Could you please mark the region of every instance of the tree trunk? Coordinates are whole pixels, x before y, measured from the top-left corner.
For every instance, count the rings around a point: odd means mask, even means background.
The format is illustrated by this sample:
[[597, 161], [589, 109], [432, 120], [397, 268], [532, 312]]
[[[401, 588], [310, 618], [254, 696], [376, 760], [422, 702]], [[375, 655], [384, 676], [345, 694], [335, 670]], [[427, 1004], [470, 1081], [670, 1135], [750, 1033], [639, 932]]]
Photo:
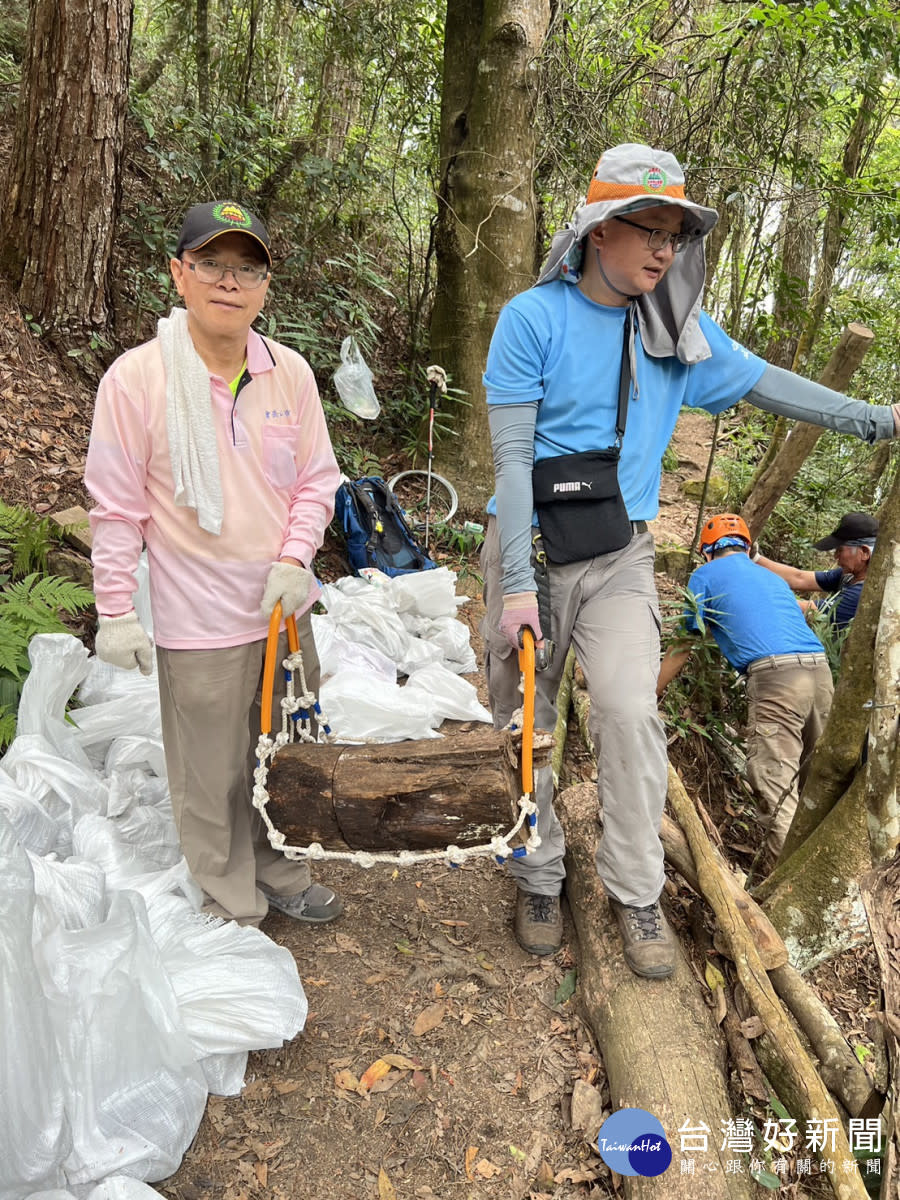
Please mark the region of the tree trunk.
[[874, 689], [870, 713], [866, 778], [866, 795], [870, 841], [873, 863], [877, 865], [892, 858], [900, 838], [900, 748], [897, 743], [900, 730], [900, 529], [898, 520], [886, 520], [878, 536], [887, 566], [874, 651]]
[[863, 775], [859, 774], [846, 793], [786, 863], [780, 864], [753, 894], [785, 941], [791, 964], [802, 974], [867, 939], [868, 930], [857, 883], [872, 866], [867, 835]]
[[[846, 242], [847, 193], [836, 187], [830, 193], [823, 229], [821, 255], [815, 266], [815, 285], [806, 322], [797, 347], [793, 369], [799, 370], [810, 354], [831, 294], [835, 273]], [[880, 133], [890, 112], [890, 105], [883, 99], [881, 81], [884, 74], [884, 62], [876, 62], [861, 86], [859, 107], [844, 145], [841, 168], [848, 189], [852, 188], [864, 164], [867, 146], [872, 145], [873, 135]]]
[[900, 852], [891, 861], [883, 864], [862, 882], [862, 890], [872, 929], [873, 938], [881, 970], [883, 1005], [881, 1016], [890, 1065], [890, 1088], [887, 1126], [885, 1130], [886, 1149], [881, 1196], [892, 1197], [900, 1195], [900, 952]]
[[195, 13], [195, 33], [194, 37], [197, 78], [197, 93], [199, 124], [201, 132], [198, 148], [202, 167], [208, 180], [212, 172], [212, 146], [210, 80], [209, 0], [196, 0]]
[[534, 281], [536, 250], [536, 221], [532, 181], [536, 90], [535, 58], [542, 48], [549, 22], [549, 0], [448, 0], [446, 24], [441, 120], [441, 164], [436, 241], [438, 283], [431, 325], [431, 358], [447, 370], [452, 386], [463, 390], [468, 407], [459, 407], [456, 426], [459, 436], [442, 444], [441, 452], [465, 507], [483, 506], [493, 488], [492, 456], [481, 380], [491, 336], [502, 304]]
[[882, 600], [894, 562], [894, 548], [900, 539], [900, 478], [898, 474], [881, 512], [880, 535], [874, 551], [856, 614], [842, 652], [841, 670], [828, 722], [811, 758], [806, 782], [779, 861], [786, 862], [848, 788], [858, 768], [868, 725], [875, 673], [875, 641], [882, 605]]
[[[793, 481], [823, 432], [823, 427], [805, 422], [797, 422], [786, 439], [774, 460], [759, 478], [740, 511], [753, 537], [757, 537], [780, 499]], [[863, 325], [852, 323], [844, 331], [820, 378], [821, 383], [837, 391], [843, 391], [871, 345], [874, 335]]]
[[132, 18], [132, 0], [34, 0], [31, 10], [14, 140], [6, 178], [6, 199], [0, 219], [0, 262], [17, 291], [20, 304], [65, 348], [88, 351], [92, 333], [107, 337], [110, 321], [108, 299], [110, 254], [121, 194], [121, 168], [127, 100]]

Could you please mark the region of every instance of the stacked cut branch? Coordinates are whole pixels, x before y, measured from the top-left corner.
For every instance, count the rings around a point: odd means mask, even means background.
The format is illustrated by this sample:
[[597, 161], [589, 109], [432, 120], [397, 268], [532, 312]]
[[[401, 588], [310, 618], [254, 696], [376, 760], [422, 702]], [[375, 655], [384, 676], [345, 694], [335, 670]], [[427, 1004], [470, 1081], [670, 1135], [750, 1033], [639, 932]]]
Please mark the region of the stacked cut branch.
[[[871, 1112], [873, 1093], [870, 1083], [838, 1030], [812, 992], [789, 966], [781, 939], [712, 846], [701, 821], [676, 772], [670, 767], [668, 800], [679, 822], [664, 821], [661, 834], [667, 858], [710, 905], [716, 918], [720, 946], [735, 965], [737, 977], [762, 1030], [770, 1081], [798, 1122], [827, 1121], [834, 1134], [829, 1180], [839, 1200], [863, 1200], [867, 1193], [854, 1161], [837, 1107], [775, 991], [780, 991], [823, 1062], [823, 1072], [850, 1113]], [[571, 861], [567, 875], [572, 908], [580, 938], [585, 924], [590, 937], [598, 924], [591, 913], [597, 883], [592, 854], [586, 854], [582, 845], [595, 822], [582, 818], [577, 824], [568, 810], [572, 788], [560, 796], [560, 818], [565, 826]], [[556, 761], [559, 765], [569, 705], [574, 706], [585, 743], [591, 745], [587, 730], [589, 699], [584, 692], [572, 687], [569, 664], [560, 693]], [[601, 955], [587, 954], [595, 973], [607, 971], [615, 948], [604, 945]], [[672, 982], [652, 990], [664, 998]], [[601, 1028], [596, 1031], [605, 1054], [601, 1012]], [[615, 1068], [606, 1063], [612, 1085]], [[657, 1007], [651, 1020], [660, 1027]], [[677, 1045], [681, 1030], [673, 1035], [672, 1043]], [[595, 795], [584, 805], [596, 804]]]

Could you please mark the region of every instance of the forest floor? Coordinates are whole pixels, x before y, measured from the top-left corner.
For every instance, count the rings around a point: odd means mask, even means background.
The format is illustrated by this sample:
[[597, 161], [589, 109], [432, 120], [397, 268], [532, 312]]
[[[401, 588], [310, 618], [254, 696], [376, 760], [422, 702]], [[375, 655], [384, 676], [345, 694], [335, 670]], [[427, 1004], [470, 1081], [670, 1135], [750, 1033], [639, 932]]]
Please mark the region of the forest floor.
[[[562, 1200], [621, 1196], [621, 1183], [601, 1161], [571, 1100], [577, 1080], [592, 1085], [610, 1111], [603, 1064], [574, 988], [580, 949], [566, 906], [562, 949], [546, 960], [523, 953], [512, 935], [515, 889], [505, 869], [486, 859], [458, 869], [334, 866], [317, 873], [343, 896], [346, 911], [334, 925], [310, 928], [273, 912], [262, 929], [294, 954], [309, 1004], [306, 1028], [279, 1050], [251, 1053], [244, 1091], [237, 1098], [210, 1098], [202, 1125], [178, 1172], [156, 1188], [171, 1200]], [[90, 419], [90, 395], [70, 377], [34, 353], [18, 311], [0, 299], [9, 319], [0, 326], [0, 497], [45, 513], [86, 502], [81, 477]], [[684, 497], [682, 482], [703, 477], [713, 424], [700, 414], [685, 413], [672, 443], [678, 467], [664, 474], [661, 514], [652, 527], [658, 541], [690, 542], [697, 503]], [[865, 1041], [880, 986], [872, 953], [851, 951], [817, 973], [816, 984], [849, 1037]], [[697, 788], [738, 858], [751, 849], [719, 785], [698, 763], [688, 764], [687, 782]], [[459, 615], [468, 624], [480, 667], [473, 681], [486, 703], [479, 625], [482, 609], [474, 560], [460, 574], [458, 588], [471, 596]], [[672, 916], [702, 978], [703, 964], [687, 933], [687, 888], [676, 876], [669, 886]], [[593, 778], [591, 759], [571, 735], [561, 785]], [[326, 580], [347, 572], [339, 544], [329, 540], [316, 566]], [[819, 1180], [786, 1181], [779, 1195], [811, 1197], [828, 1194]], [[676, 588], [660, 575], [661, 594], [675, 603]], [[734, 1087], [735, 1116], [741, 1115], [742, 1097]]]

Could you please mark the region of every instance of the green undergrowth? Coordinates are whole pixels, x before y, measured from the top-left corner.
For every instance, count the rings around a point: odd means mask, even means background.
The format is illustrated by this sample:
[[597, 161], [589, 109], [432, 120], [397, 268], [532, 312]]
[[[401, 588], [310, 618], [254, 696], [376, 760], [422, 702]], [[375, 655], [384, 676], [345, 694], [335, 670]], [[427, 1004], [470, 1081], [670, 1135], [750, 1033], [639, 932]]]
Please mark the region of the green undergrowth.
[[18, 705], [31, 666], [28, 651], [32, 638], [39, 634], [69, 632], [60, 614], [73, 615], [90, 607], [95, 598], [90, 590], [69, 580], [47, 573], [47, 555], [59, 538], [49, 521], [20, 506], [6, 504], [0, 501], [0, 749], [5, 748], [15, 736]]

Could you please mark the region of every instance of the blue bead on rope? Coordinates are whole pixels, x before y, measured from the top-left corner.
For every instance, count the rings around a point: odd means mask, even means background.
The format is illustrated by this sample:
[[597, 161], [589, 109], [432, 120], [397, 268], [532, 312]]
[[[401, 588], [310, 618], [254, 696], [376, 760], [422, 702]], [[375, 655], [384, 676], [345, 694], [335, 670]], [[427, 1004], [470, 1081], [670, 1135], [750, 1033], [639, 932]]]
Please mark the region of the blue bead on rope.
[[527, 849], [524, 847], [517, 847], [512, 850], [512, 858], [524, 858], [527, 854]]

